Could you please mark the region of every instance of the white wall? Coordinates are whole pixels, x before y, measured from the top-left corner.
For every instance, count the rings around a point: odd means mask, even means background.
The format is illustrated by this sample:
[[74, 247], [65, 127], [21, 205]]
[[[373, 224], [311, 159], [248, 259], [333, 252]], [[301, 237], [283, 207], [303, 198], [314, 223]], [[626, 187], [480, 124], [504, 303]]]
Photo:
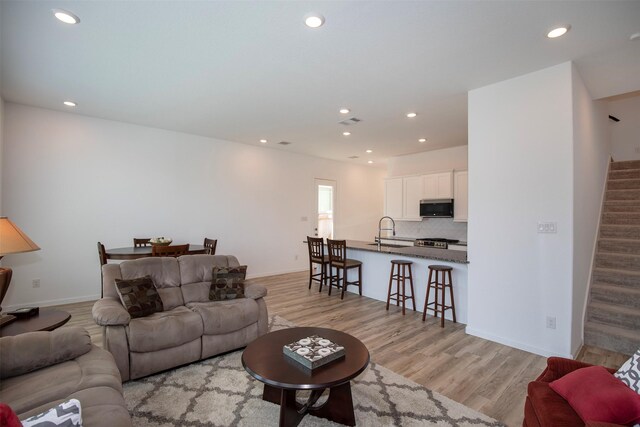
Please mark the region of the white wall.
[[[469, 312], [468, 333], [541, 354], [570, 355], [572, 276], [573, 145], [571, 63], [563, 64], [474, 90], [469, 92], [469, 221], [468, 225], [469, 281]], [[537, 221], [555, 221], [558, 227], [558, 234], [537, 234]], [[556, 316], [556, 330], [546, 328], [546, 316]]]
[[636, 93], [632, 96], [625, 96], [619, 97], [609, 102], [609, 113], [614, 116], [622, 120], [616, 123], [610, 122], [611, 133], [612, 155], [615, 161], [634, 160], [640, 160], [640, 94]]
[[[255, 276], [306, 269], [308, 261], [303, 240], [312, 231], [315, 205], [314, 178], [335, 179], [337, 184], [336, 238], [370, 238], [375, 232], [382, 210], [384, 171], [262, 147], [258, 147], [7, 103], [5, 107], [4, 211], [41, 247], [42, 251], [5, 257], [14, 270], [13, 284], [5, 301], [5, 305], [40, 304], [92, 298], [99, 294], [100, 278], [96, 242], [101, 241], [108, 247], [130, 246], [132, 237], [169, 236], [177, 243], [201, 243], [204, 236], [218, 239], [218, 254], [235, 254], [241, 262], [249, 265], [249, 276]], [[33, 290], [31, 283], [34, 278], [41, 278], [41, 288]]]
[[455, 147], [402, 156], [392, 157], [387, 161], [387, 177], [445, 171], [450, 170], [466, 170], [468, 163], [468, 145], [463, 145]]
[[608, 106], [605, 100], [594, 102], [577, 69], [573, 65], [572, 72], [573, 94], [573, 175], [574, 187], [573, 210], [573, 286], [572, 311], [571, 354], [577, 354], [583, 341], [583, 319], [588, 294], [594, 254], [607, 173], [611, 150], [608, 113]]

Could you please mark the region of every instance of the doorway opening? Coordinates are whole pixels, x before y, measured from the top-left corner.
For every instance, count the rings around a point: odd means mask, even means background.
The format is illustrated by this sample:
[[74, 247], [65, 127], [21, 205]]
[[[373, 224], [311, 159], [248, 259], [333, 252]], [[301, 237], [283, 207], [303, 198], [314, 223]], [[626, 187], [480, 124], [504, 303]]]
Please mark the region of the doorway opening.
[[336, 194], [336, 182], [331, 180], [315, 179], [316, 199], [316, 209], [317, 215], [316, 217], [315, 236], [324, 238], [333, 239], [334, 235], [335, 206]]

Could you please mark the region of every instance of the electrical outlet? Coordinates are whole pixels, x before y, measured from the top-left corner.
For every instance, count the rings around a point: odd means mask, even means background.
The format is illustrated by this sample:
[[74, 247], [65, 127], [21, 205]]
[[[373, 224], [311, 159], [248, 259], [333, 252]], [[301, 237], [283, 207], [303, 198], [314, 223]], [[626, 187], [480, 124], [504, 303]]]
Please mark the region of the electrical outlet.
[[556, 317], [554, 316], [547, 316], [546, 321], [546, 327], [550, 329], [556, 329]]
[[557, 233], [557, 223], [555, 222], [538, 222], [537, 225], [537, 232], [540, 233]]
[[40, 280], [38, 277], [37, 279], [33, 279], [32, 283], [32, 287], [35, 288], [40, 288]]
[[296, 260], [297, 261], [299, 257], [297, 254], [295, 255], [294, 256], [294, 260]]

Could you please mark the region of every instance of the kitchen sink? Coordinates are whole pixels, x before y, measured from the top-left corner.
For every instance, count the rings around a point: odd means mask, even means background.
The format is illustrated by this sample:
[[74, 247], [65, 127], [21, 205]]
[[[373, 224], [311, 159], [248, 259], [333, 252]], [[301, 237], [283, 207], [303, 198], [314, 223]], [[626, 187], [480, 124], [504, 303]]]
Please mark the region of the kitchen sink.
[[[386, 244], [384, 243], [379, 246], [383, 247], [396, 248], [400, 248], [407, 247], [407, 245], [390, 244]], [[374, 246], [378, 246], [378, 243], [371, 243], [367, 245]]]

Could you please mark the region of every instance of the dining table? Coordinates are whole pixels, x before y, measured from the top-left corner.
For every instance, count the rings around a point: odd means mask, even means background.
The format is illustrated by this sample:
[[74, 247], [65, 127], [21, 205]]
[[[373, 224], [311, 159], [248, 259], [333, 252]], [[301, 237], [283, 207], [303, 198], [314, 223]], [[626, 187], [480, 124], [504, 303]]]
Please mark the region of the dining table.
[[[123, 247], [119, 248], [105, 249], [106, 256], [107, 260], [133, 260], [152, 256], [152, 246], [143, 246], [141, 247]], [[200, 254], [206, 254], [209, 250], [202, 245], [191, 245], [190, 243], [188, 253], [189, 255]]]

